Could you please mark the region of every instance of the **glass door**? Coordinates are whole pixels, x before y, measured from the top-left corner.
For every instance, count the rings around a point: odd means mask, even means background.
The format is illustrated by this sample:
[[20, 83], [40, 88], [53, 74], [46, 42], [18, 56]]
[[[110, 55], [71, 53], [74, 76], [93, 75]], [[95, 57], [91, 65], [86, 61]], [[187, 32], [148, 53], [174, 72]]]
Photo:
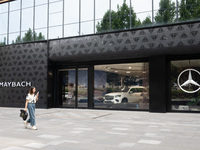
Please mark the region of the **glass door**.
[[59, 103], [61, 107], [70, 107], [74, 108], [76, 104], [75, 101], [76, 103], [76, 70], [74, 69], [67, 69], [59, 71], [60, 83], [60, 101]]
[[59, 78], [60, 84], [59, 91], [60, 98], [59, 103], [60, 107], [73, 108], [87, 108], [88, 106], [88, 68], [77, 68], [75, 69], [63, 69], [59, 70]]
[[78, 88], [77, 86], [78, 90], [78, 107], [81, 107], [79, 108], [83, 107], [87, 108], [88, 106], [88, 69], [86, 68], [79, 68], [78, 71]]

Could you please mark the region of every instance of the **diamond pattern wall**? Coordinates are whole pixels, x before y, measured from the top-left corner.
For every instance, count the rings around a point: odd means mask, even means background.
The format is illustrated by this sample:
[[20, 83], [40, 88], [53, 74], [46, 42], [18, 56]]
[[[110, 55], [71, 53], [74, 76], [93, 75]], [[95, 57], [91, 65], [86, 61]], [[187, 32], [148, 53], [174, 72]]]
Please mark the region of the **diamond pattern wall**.
[[189, 48], [192, 46], [200, 47], [200, 23], [189, 23], [191, 24], [173, 25], [162, 27], [154, 27], [146, 29], [141, 29], [129, 31], [110, 33], [104, 34], [70, 38], [50, 41], [50, 45], [49, 56], [50, 60], [57, 61], [90, 61], [94, 60], [115, 59], [122, 59], [131, 58], [146, 57], [154, 55], [166, 54], [170, 55], [177, 54], [186, 54], [190, 53], [192, 54], [199, 53], [197, 48], [192, 50]]
[[[40, 107], [46, 107], [47, 105], [47, 98], [46, 100], [47, 90], [47, 44], [45, 43], [30, 43], [28, 44], [20, 44], [2, 47], [0, 47], [0, 83], [11, 82], [20, 82], [20, 83], [24, 81], [31, 82], [33, 86], [36, 86], [37, 90], [41, 91], [40, 92], [39, 100], [37, 105]], [[20, 86], [16, 87], [8, 86], [4, 86], [0, 85], [0, 106], [24, 107], [25, 103], [25, 99], [27, 92], [29, 89], [29, 87], [22, 87]]]

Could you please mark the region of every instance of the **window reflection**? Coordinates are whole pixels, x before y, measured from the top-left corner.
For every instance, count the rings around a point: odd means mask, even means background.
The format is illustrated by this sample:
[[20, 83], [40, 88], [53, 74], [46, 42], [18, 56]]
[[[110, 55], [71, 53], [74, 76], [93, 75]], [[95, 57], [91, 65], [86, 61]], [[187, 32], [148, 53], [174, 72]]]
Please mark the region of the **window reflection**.
[[200, 72], [200, 60], [182, 60], [180, 61], [172, 61], [171, 64], [171, 101], [172, 105], [171, 108], [172, 110], [183, 111], [200, 111], [200, 85], [200, 73], [197, 72]]
[[75, 88], [76, 84], [76, 73], [75, 69], [67, 69], [69, 70], [62, 71], [60, 72], [61, 86], [62, 98], [61, 100], [63, 101], [60, 101], [60, 105], [63, 107], [75, 107], [75, 96], [76, 86]]
[[133, 63], [131, 64], [125, 64], [101, 65], [95, 66], [95, 79], [94, 104], [96, 108], [103, 108], [126, 109], [148, 109], [149, 107], [149, 74], [148, 63]]
[[29, 8], [27, 9], [23, 9], [22, 12], [22, 31], [26, 31], [30, 28], [31, 30], [33, 27], [33, 8]]
[[78, 69], [78, 107], [86, 107], [87, 109], [88, 105], [88, 72], [87, 68], [81, 68], [83, 69]]

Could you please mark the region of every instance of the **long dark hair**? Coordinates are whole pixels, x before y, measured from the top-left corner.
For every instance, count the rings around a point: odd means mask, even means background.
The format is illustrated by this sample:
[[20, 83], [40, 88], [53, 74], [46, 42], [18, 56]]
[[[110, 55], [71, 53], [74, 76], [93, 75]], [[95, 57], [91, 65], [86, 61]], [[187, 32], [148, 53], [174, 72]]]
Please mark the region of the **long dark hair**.
[[33, 94], [33, 89], [36, 87], [32, 86], [31, 86], [29, 90], [29, 94]]

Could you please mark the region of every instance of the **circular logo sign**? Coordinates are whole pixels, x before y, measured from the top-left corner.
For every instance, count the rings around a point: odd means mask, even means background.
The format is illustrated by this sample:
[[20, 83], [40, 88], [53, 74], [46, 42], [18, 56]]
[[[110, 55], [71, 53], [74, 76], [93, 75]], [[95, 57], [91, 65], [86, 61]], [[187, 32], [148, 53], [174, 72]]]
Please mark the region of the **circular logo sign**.
[[[200, 84], [196, 81], [194, 81], [192, 77], [192, 73], [190, 72], [194, 72], [197, 73], [200, 77], [200, 72], [194, 69], [187, 69], [183, 71], [179, 74], [177, 81], [178, 85], [182, 91], [186, 92], [187, 93], [194, 93], [200, 90]], [[187, 72], [188, 72], [188, 79], [184, 82], [181, 84], [180, 85], [180, 80], [183, 74], [183, 73]], [[198, 87], [197, 89], [192, 91], [184, 89], [184, 87], [190, 86], [193, 85]]]

